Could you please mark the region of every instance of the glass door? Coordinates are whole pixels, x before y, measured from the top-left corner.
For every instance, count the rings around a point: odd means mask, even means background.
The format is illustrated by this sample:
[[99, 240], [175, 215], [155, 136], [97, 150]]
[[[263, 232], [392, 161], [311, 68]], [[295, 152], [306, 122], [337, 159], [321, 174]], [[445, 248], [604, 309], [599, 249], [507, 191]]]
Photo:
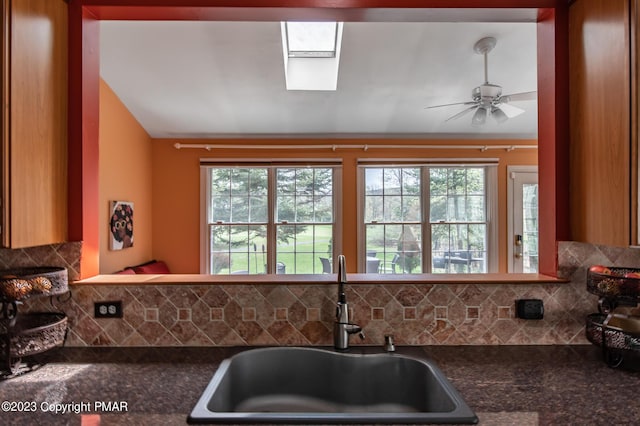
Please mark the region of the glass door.
[[508, 169], [509, 177], [509, 232], [508, 253], [509, 257], [508, 268], [509, 272], [520, 273], [538, 273], [538, 181], [537, 166], [515, 166]]

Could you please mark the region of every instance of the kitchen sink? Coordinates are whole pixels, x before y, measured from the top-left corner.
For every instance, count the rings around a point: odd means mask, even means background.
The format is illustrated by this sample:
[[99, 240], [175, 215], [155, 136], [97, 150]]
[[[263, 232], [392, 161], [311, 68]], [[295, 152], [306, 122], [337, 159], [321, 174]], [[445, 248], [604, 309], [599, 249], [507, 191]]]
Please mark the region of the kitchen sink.
[[248, 349], [223, 361], [190, 414], [187, 421], [192, 424], [229, 423], [310, 423], [337, 424], [438, 423], [474, 424], [479, 420], [438, 367], [424, 357], [407, 356], [394, 353], [346, 353], [316, 348], [291, 347]]

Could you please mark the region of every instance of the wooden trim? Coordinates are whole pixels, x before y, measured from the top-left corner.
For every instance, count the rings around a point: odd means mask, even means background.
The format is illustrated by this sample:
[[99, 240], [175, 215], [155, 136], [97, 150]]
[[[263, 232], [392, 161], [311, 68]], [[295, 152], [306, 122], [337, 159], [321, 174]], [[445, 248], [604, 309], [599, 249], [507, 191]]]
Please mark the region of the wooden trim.
[[[104, 20], [214, 20], [237, 21], [270, 21], [286, 19], [329, 19], [347, 21], [360, 21], [376, 19], [365, 9], [375, 9], [379, 19], [390, 20], [397, 19], [399, 9], [447, 9], [451, 8], [462, 9], [512, 9], [513, 16], [524, 16], [526, 9], [552, 9], [566, 4], [563, 0], [457, 0], [453, 6], [450, 0], [271, 0], [267, 1], [259, 0], [75, 0], [97, 19]], [[397, 18], [380, 17], [386, 8]]]
[[80, 261], [80, 273], [83, 277], [99, 274], [99, 183], [98, 168], [99, 164], [98, 149], [99, 127], [99, 22], [92, 17], [90, 13], [84, 10], [77, 1], [71, 0], [69, 4], [69, 112], [68, 116], [69, 130], [68, 174], [69, 178], [68, 217], [70, 241], [82, 241], [82, 253]]
[[0, 230], [2, 246], [9, 247], [11, 242], [10, 227], [10, 212], [11, 206], [10, 199], [11, 195], [10, 188], [11, 183], [9, 170], [10, 158], [10, 110], [7, 106], [11, 103], [10, 91], [10, 0], [2, 0], [2, 31], [1, 60], [1, 95], [3, 108], [1, 114], [1, 151], [2, 159], [0, 163], [2, 185], [0, 197], [1, 207], [1, 213]]
[[638, 7], [638, 0], [630, 0], [630, 20], [629, 24], [630, 30], [630, 88], [630, 180], [630, 192], [629, 196], [630, 200], [630, 245], [638, 245], [639, 239], [638, 217], [639, 213], [638, 204], [639, 179], [638, 168], [638, 157], [639, 153], [638, 146], [639, 141], [638, 128], [639, 111], [638, 98], [638, 81], [640, 78], [640, 71], [638, 65], [638, 39], [640, 36], [638, 22], [640, 18]]
[[568, 66], [567, 62], [568, 48], [566, 36], [567, 28], [567, 9], [558, 8], [545, 14], [538, 23], [538, 112], [539, 116], [538, 139], [539, 193], [539, 271], [545, 274], [553, 275], [557, 274], [556, 242], [570, 240], [568, 213], [569, 184], [568, 167], [569, 136], [568, 131]]
[[[223, 15], [225, 20], [272, 19], [275, 13], [283, 20], [289, 15], [314, 18], [342, 16], [351, 21], [365, 21], [369, 19], [366, 9], [374, 9], [377, 13], [381, 8], [398, 9], [452, 8], [450, 0], [249, 0], [70, 0], [71, 22], [70, 62], [75, 66], [69, 76], [74, 83], [70, 90], [73, 104], [70, 108], [70, 123], [76, 127], [71, 134], [70, 160], [69, 169], [78, 180], [72, 180], [70, 191], [80, 193], [69, 197], [69, 206], [70, 216], [69, 226], [74, 228], [72, 240], [83, 240], [83, 249], [81, 273], [83, 277], [92, 276], [98, 269], [98, 236], [91, 228], [99, 229], [96, 207], [89, 206], [92, 192], [98, 193], [98, 186], [90, 170], [97, 170], [97, 155], [90, 155], [87, 151], [97, 149], [97, 117], [94, 110], [98, 103], [91, 87], [98, 81], [99, 70], [96, 65], [87, 64], [87, 55], [97, 55], [99, 45], [93, 19], [160, 19], [219, 20]], [[540, 196], [546, 199], [541, 204], [551, 222], [541, 238], [541, 271], [556, 275], [556, 241], [568, 239], [568, 201], [564, 200], [568, 192], [567, 126], [568, 120], [567, 73], [566, 60], [567, 4], [565, 0], [462, 0], [455, 3], [455, 8], [482, 9], [495, 8], [520, 10], [524, 8], [536, 8], [539, 21], [538, 31], [545, 35], [537, 41], [549, 43], [554, 53], [550, 55], [546, 45], [538, 50], [539, 68], [550, 74], [540, 77], [538, 93], [548, 106], [539, 122], [539, 137], [546, 147], [542, 150], [549, 153], [549, 174]], [[84, 150], [80, 154], [74, 153], [74, 149]]]
[[305, 8], [476, 8], [480, 9], [493, 8], [553, 8], [566, 1], [550, 0], [456, 0], [454, 5], [450, 0], [270, 0], [266, 1], [262, 0], [79, 0], [84, 7], [121, 7], [126, 8], [134, 6], [157, 7], [210, 7], [221, 8], [228, 7], [251, 8], [269, 7], [290, 8], [294, 7]]
[[364, 9], [397, 8], [422, 9], [426, 8], [439, 9], [453, 8], [460, 9], [504, 9], [508, 8], [519, 9], [554, 8], [566, 3], [566, 0], [457, 0], [454, 5], [450, 0], [270, 0], [266, 1], [262, 0], [78, 0], [82, 5], [92, 11], [118, 11], [122, 13], [136, 14], [136, 8], [145, 8], [150, 11], [163, 8], [170, 8], [187, 10], [215, 8], [219, 9], [230, 8], [236, 9], [259, 8], [271, 8], [290, 9], [295, 8], [318, 9], [326, 8], [335, 9]]
[[[79, 287], [83, 285], [162, 285], [167, 284], [214, 285], [280, 285], [317, 284], [332, 285], [337, 282], [336, 274], [300, 275], [289, 274], [277, 275], [211, 275], [189, 274], [138, 274], [136, 275], [100, 275], [78, 281], [72, 284]], [[350, 274], [346, 275], [349, 285], [366, 284], [396, 284], [400, 285], [415, 284], [537, 284], [554, 283], [568, 283], [569, 280], [541, 274], [507, 274], [503, 273], [475, 274], [390, 274], [383, 275], [373, 274]]]

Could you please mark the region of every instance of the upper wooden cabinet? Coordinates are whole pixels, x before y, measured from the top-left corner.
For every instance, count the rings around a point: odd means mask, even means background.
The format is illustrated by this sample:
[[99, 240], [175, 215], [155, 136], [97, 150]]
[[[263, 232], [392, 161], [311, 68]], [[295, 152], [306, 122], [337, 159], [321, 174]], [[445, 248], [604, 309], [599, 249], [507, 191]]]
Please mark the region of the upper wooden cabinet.
[[577, 0], [571, 4], [569, 18], [570, 121], [570, 200], [571, 232], [573, 240], [597, 244], [623, 246], [637, 243], [637, 162], [636, 71], [635, 63], [636, 53], [631, 49], [636, 47], [634, 8], [635, 0], [612, 1], [608, 0]]
[[67, 233], [67, 117], [68, 77], [67, 4], [62, 0], [2, 0], [2, 97], [4, 105], [2, 113], [2, 244], [6, 247], [16, 248], [48, 244], [65, 241]]

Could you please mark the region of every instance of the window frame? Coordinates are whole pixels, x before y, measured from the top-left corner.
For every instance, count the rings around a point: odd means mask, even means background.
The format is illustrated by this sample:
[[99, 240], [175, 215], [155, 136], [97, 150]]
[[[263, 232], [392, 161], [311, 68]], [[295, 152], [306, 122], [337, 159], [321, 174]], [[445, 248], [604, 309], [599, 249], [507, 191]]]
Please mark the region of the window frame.
[[[200, 273], [208, 275], [220, 275], [211, 273], [210, 256], [210, 237], [209, 208], [211, 196], [211, 171], [215, 168], [261, 168], [268, 169], [267, 176], [268, 183], [267, 200], [268, 209], [267, 230], [267, 270], [265, 275], [275, 275], [277, 267], [277, 245], [276, 236], [278, 224], [282, 226], [283, 222], [276, 223], [277, 194], [276, 189], [276, 169], [281, 168], [329, 168], [333, 169], [332, 184], [333, 204], [332, 215], [334, 220], [330, 223], [333, 228], [333, 261], [342, 250], [342, 207], [340, 191], [342, 183], [342, 162], [334, 159], [302, 160], [290, 160], [292, 159], [266, 161], [261, 159], [214, 159], [200, 159]], [[312, 275], [322, 275], [320, 273]]]
[[428, 202], [430, 198], [429, 169], [434, 168], [456, 167], [461, 168], [485, 167], [485, 208], [487, 232], [486, 237], [486, 273], [494, 273], [498, 272], [499, 256], [499, 247], [498, 234], [499, 224], [498, 159], [491, 159], [487, 158], [480, 161], [476, 159], [423, 159], [419, 160], [377, 159], [358, 159], [357, 183], [358, 209], [358, 227], [357, 231], [358, 251], [357, 265], [359, 273], [366, 273], [366, 227], [369, 223], [365, 221], [365, 199], [366, 195], [365, 180], [365, 169], [370, 168], [388, 168], [419, 167], [421, 180], [421, 208], [422, 220], [420, 225], [422, 238], [421, 242], [422, 266], [422, 274], [432, 274], [431, 225]]

